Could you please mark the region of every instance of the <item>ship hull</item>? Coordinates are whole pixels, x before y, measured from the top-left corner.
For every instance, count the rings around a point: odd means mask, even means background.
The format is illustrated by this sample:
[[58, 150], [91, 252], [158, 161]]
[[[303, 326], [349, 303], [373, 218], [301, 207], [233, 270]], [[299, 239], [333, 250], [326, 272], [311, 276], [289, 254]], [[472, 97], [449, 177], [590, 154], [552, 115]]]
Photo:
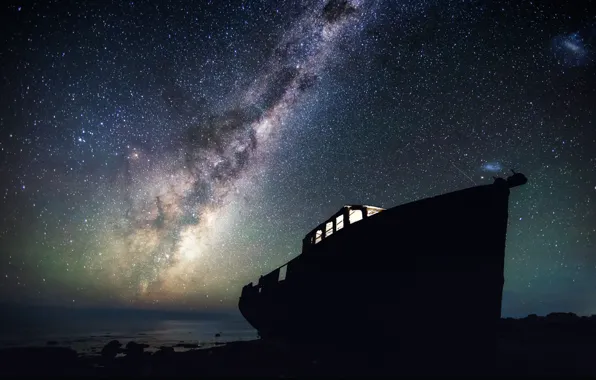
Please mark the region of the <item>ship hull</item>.
[[[298, 342], [332, 341], [342, 344], [365, 344], [398, 353], [404, 372], [477, 372], [491, 367], [496, 341], [496, 325], [500, 319], [504, 274], [504, 265], [508, 212], [509, 187], [495, 184], [467, 189], [395, 207], [344, 229], [331, 239], [324, 240], [288, 263], [286, 278], [278, 282], [279, 273], [275, 271], [261, 278], [260, 285], [243, 291], [239, 301], [239, 309], [249, 323], [257, 329], [262, 338]], [[435, 364], [425, 366], [419, 361], [423, 358]]]

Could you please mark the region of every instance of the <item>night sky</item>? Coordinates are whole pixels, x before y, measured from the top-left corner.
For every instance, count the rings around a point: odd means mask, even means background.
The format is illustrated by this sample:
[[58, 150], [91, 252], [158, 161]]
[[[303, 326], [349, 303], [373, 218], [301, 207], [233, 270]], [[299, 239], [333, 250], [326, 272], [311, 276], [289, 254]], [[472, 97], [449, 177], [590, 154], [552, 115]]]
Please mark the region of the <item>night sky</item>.
[[231, 1], [113, 1], [94, 2], [51, 1], [3, 3], [1, 13], [0, 86], [0, 301], [38, 304], [183, 309], [234, 308], [242, 286], [299, 254], [303, 236], [346, 203], [368, 204], [387, 207], [492, 181], [492, 176], [506, 176], [511, 168], [528, 175], [529, 184], [511, 191], [503, 315], [571, 311], [584, 314], [596, 313], [596, 20], [587, 3], [467, 1]]

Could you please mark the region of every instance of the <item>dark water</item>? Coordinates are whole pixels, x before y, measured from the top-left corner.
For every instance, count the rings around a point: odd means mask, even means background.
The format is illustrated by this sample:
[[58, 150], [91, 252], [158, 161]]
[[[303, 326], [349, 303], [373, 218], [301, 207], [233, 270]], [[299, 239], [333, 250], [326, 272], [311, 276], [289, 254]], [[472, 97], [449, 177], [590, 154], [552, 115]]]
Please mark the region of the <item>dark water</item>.
[[[49, 342], [57, 346], [68, 346], [80, 352], [88, 353], [99, 352], [104, 345], [115, 338], [125, 345], [129, 341], [149, 344], [148, 351], [157, 349], [161, 346], [175, 346], [182, 343], [193, 343], [206, 347], [225, 342], [243, 340], [251, 340], [257, 337], [256, 331], [239, 315], [181, 315], [169, 313], [116, 312], [94, 311], [56, 313], [41, 311], [37, 315], [23, 314], [19, 317], [3, 320], [0, 330], [0, 347], [33, 346], [47, 346]], [[188, 349], [183, 347], [175, 347], [176, 351]]]

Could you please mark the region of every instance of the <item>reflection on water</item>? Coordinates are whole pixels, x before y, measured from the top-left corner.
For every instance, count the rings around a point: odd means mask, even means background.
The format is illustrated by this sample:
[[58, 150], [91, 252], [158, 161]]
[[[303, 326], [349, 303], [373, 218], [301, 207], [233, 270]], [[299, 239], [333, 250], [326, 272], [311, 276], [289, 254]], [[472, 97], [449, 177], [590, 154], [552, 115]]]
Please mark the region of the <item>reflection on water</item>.
[[[151, 350], [155, 350], [162, 346], [174, 346], [182, 343], [191, 344], [200, 344], [203, 348], [219, 343], [241, 340], [251, 340], [256, 338], [256, 331], [241, 318], [217, 320], [180, 320], [96, 318], [81, 320], [71, 320], [63, 321], [52, 319], [45, 320], [41, 319], [34, 324], [24, 324], [20, 326], [12, 326], [4, 331], [0, 331], [0, 347], [31, 346], [45, 346], [49, 343], [60, 346], [68, 346], [80, 352], [99, 352], [103, 346], [112, 340], [117, 339], [124, 345], [129, 341], [149, 344]], [[189, 348], [176, 347], [177, 350], [184, 350]]]

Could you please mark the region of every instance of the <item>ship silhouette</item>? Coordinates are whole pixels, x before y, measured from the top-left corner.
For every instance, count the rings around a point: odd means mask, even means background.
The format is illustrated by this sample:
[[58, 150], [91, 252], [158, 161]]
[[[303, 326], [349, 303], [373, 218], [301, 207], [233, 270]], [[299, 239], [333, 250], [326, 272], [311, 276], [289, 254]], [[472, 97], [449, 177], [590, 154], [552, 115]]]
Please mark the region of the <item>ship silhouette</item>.
[[386, 209], [364, 205], [347, 205], [308, 233], [303, 240], [301, 254], [275, 270], [244, 286], [239, 301], [239, 310], [264, 340], [280, 341], [298, 345], [321, 341], [334, 342], [338, 345], [367, 345], [395, 355], [404, 373], [478, 373], [492, 367], [495, 349], [497, 325], [500, 319], [504, 277], [504, 265], [510, 189], [525, 184], [528, 180], [523, 174], [514, 172], [508, 179], [495, 178], [494, 183], [469, 188], [424, 199]]

